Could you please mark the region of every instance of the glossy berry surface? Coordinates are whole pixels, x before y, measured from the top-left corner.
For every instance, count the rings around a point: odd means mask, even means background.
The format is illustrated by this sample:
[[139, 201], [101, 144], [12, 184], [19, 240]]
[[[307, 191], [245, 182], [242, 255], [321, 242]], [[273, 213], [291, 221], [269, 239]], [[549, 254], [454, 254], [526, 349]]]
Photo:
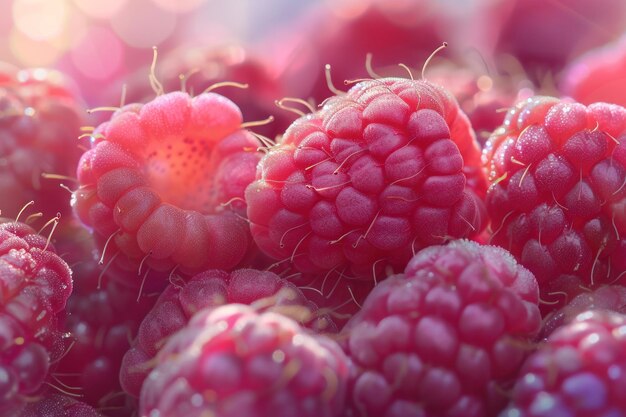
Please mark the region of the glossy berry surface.
[[188, 325], [169, 340], [157, 356], [157, 366], [150, 374], [141, 392], [140, 414], [158, 417], [183, 415], [191, 417], [212, 414], [217, 417], [256, 416], [314, 416], [318, 417], [340, 416], [343, 412], [349, 371], [348, 360], [336, 342], [325, 337], [309, 333], [292, 320], [274, 312], [259, 313], [246, 305], [232, 304], [214, 309], [202, 310], [196, 314]]
[[516, 263], [512, 256], [500, 248], [480, 245], [467, 241], [454, 241], [446, 246], [432, 246], [421, 251], [409, 262], [404, 275], [391, 277], [379, 284], [368, 296], [360, 312], [350, 320], [343, 331], [347, 339], [345, 348], [355, 367], [351, 381], [350, 405], [355, 416], [454, 416], [475, 417], [492, 416], [505, 406], [506, 400], [504, 393], [515, 378], [530, 345], [540, 328], [537, 283], [530, 272]]

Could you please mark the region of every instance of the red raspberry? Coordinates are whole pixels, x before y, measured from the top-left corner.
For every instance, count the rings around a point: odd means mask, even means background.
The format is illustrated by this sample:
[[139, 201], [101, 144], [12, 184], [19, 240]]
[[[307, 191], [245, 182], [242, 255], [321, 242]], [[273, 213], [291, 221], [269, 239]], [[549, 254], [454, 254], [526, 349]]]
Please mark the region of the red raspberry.
[[626, 24], [626, 3], [621, 0], [601, 0], [594, 2], [583, 0], [561, 0], [555, 1], [533, 0], [518, 0], [505, 2], [494, 2], [499, 8], [502, 4], [508, 12], [503, 16], [498, 16], [498, 21], [480, 21], [488, 30], [493, 24], [501, 27], [501, 32], [493, 37], [497, 40], [496, 53], [512, 55], [519, 59], [524, 67], [534, 80], [543, 80], [546, 74], [556, 74], [561, 71], [567, 62], [588, 49], [600, 46], [620, 36]]
[[348, 360], [337, 343], [326, 337], [309, 333], [292, 320], [282, 315], [271, 312], [259, 313], [250, 307], [238, 304], [232, 304], [214, 309], [202, 310], [195, 315], [187, 327], [179, 332], [167, 342], [156, 358], [157, 366], [150, 374], [141, 392], [140, 415], [197, 417], [208, 415], [219, 417], [261, 416], [284, 417], [325, 417], [340, 416], [343, 411], [348, 378]]
[[537, 284], [531, 273], [516, 263], [512, 256], [499, 247], [481, 246], [471, 241], [455, 241], [445, 246], [434, 246], [422, 250], [409, 262], [404, 275], [394, 276], [379, 284], [367, 298], [362, 309], [345, 327], [346, 351], [356, 366], [351, 387], [351, 400], [356, 416], [451, 416], [476, 417], [491, 416], [505, 405], [502, 391], [516, 376], [526, 354], [526, 346], [536, 335], [540, 327]]
[[42, 385], [47, 374], [51, 362], [58, 353], [62, 337], [57, 325], [58, 314], [64, 309], [66, 301], [72, 290], [71, 272], [67, 264], [55, 253], [46, 238], [39, 235], [26, 224], [2, 219], [0, 225], [0, 415], [11, 415], [22, 407], [29, 398], [35, 395]]
[[555, 303], [561, 302], [581, 291], [580, 286], [589, 287], [620, 280], [626, 273], [626, 150], [626, 108], [599, 102], [586, 107], [581, 104], [554, 98], [537, 96], [519, 103], [510, 110], [504, 123], [488, 140], [483, 156], [492, 183], [487, 196], [487, 209], [492, 222], [492, 242], [509, 250], [528, 268], [534, 273], [539, 283], [543, 299]]
[[[218, 90], [239, 106], [245, 120], [262, 120], [273, 114], [273, 122], [263, 126], [256, 127], [254, 131], [271, 138], [282, 133], [288, 126], [292, 118], [289, 112], [277, 111], [275, 102], [286, 95], [282, 90], [277, 74], [272, 71], [270, 59], [265, 58], [242, 45], [232, 44], [221, 46], [192, 45], [188, 42], [159, 56], [156, 68], [165, 91], [187, 91], [191, 96], [198, 95], [210, 87], [230, 82], [249, 85], [245, 89], [228, 87]], [[123, 84], [128, 85], [126, 99], [130, 102], [143, 102], [151, 100], [155, 95], [148, 82], [149, 68], [144, 67], [119, 82], [120, 86], [111, 90], [115, 94], [102, 101], [109, 103], [117, 101]]]
[[626, 35], [619, 40], [619, 41], [591, 51], [569, 64], [562, 76], [561, 90], [575, 100], [586, 105], [596, 102], [606, 102], [626, 106]]
[[623, 394], [623, 385], [626, 381], [626, 339], [623, 332], [626, 327], [626, 316], [613, 312], [592, 310], [579, 315], [570, 323], [558, 329], [526, 360], [514, 389], [512, 403], [506, 410], [501, 413], [500, 417], [579, 417], [622, 416], [626, 407], [626, 398]]
[[267, 309], [292, 316], [302, 323], [315, 330], [332, 332], [335, 328], [334, 323], [325, 314], [318, 314], [316, 306], [307, 300], [304, 296], [294, 285], [270, 272], [248, 269], [241, 269], [231, 272], [216, 270], [206, 271], [196, 275], [187, 282], [174, 282], [168, 286], [158, 299], [155, 305], [142, 322], [132, 348], [125, 354], [120, 373], [120, 379], [124, 390], [131, 395], [138, 396], [144, 380], [153, 366], [153, 358], [172, 334], [184, 327], [195, 313], [201, 309], [219, 306], [230, 303], [250, 304], [260, 309]]
[[242, 114], [233, 102], [215, 93], [205, 93], [192, 98], [187, 93], [177, 92], [163, 95], [144, 105], [139, 104], [129, 105], [115, 112], [110, 120], [99, 126], [92, 137], [93, 147], [82, 156], [78, 170], [79, 190], [74, 193], [75, 210], [83, 222], [93, 228], [99, 237], [101, 246], [115, 257], [118, 250], [121, 255], [115, 262], [137, 271], [139, 265], [161, 271], [174, 269], [189, 274], [213, 267], [228, 269], [238, 264], [247, 252], [250, 240], [248, 225], [241, 215], [246, 209], [242, 198], [245, 187], [252, 181], [259, 157], [258, 143], [254, 136], [242, 128]]
[[567, 305], [560, 309], [552, 312], [545, 318], [542, 327], [541, 340], [547, 337], [557, 328], [572, 321], [577, 315], [588, 310], [608, 310], [626, 314], [626, 287], [619, 285], [611, 285], [602, 287], [590, 292], [583, 292], [571, 300]]
[[44, 397], [34, 402], [29, 403], [19, 415], [19, 417], [99, 417], [103, 416], [92, 407], [84, 403], [64, 395], [47, 392]]
[[429, 82], [395, 78], [385, 78], [359, 82], [345, 95], [332, 97], [319, 112], [302, 117], [294, 122], [277, 145], [269, 150], [258, 165], [257, 180], [246, 189], [246, 198], [253, 237], [262, 251], [272, 258], [290, 262], [301, 272], [324, 273], [333, 269], [347, 276], [371, 280], [373, 274], [382, 277], [388, 269], [402, 270], [416, 249], [457, 237], [465, 237], [481, 231], [481, 204], [476, 196], [484, 195], [485, 185], [480, 166], [480, 152], [466, 117], [446, 90]]
[[15, 217], [26, 202], [33, 200], [46, 217], [52, 217], [58, 212], [65, 214], [70, 212], [69, 195], [59, 187], [59, 181], [42, 178], [42, 173], [73, 176], [81, 153], [77, 141], [84, 118], [79, 97], [73, 93], [70, 81], [58, 72], [40, 69], [18, 71], [10, 79], [3, 81], [0, 74], [0, 209], [5, 217]]

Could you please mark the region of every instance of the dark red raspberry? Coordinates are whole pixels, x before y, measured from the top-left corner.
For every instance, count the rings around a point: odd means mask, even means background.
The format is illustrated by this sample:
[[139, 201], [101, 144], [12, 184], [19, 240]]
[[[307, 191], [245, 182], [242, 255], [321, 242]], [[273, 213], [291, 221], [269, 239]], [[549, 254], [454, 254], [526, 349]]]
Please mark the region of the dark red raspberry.
[[326, 337], [310, 333], [286, 316], [272, 312], [259, 313], [249, 306], [238, 304], [232, 304], [213, 309], [206, 309], [197, 313], [186, 328], [175, 334], [160, 351], [156, 359], [157, 365], [146, 380], [140, 396], [140, 414], [148, 416], [180, 416], [197, 417], [209, 415], [217, 417], [263, 416], [284, 417], [339, 417], [344, 410], [349, 369], [348, 360], [336, 342]]
[[29, 403], [25, 408], [18, 416], [21, 417], [101, 417], [102, 415], [92, 407], [84, 403], [70, 397], [64, 395], [53, 393], [49, 391], [43, 397], [34, 402]]
[[154, 303], [157, 298], [144, 296], [137, 287], [128, 285], [129, 281], [136, 279], [136, 272], [121, 271], [109, 265], [104, 268], [98, 265], [94, 242], [82, 225], [78, 224], [71, 228], [73, 232], [73, 241], [66, 236], [70, 231], [67, 225], [63, 233], [56, 234], [57, 248], [61, 251], [69, 251], [64, 258], [73, 264], [74, 290], [67, 302], [66, 315], [61, 323], [62, 330], [70, 334], [66, 353], [57, 363], [54, 370], [57, 380], [65, 386], [75, 388], [74, 392], [81, 395], [81, 400], [100, 409], [106, 409], [109, 416], [128, 416], [133, 412], [128, 407], [120, 386], [119, 373], [123, 356], [130, 347], [130, 343], [137, 333], [139, 325]]
[[132, 348], [125, 354], [120, 373], [120, 377], [123, 389], [131, 395], [138, 396], [144, 380], [153, 366], [154, 357], [171, 335], [185, 326], [193, 315], [201, 309], [219, 306], [230, 303], [250, 304], [261, 310], [269, 310], [288, 315], [315, 331], [331, 332], [335, 331], [335, 325], [327, 315], [317, 311], [317, 306], [308, 301], [294, 285], [271, 272], [248, 269], [241, 269], [231, 272], [216, 270], [206, 271], [196, 275], [187, 282], [174, 282], [168, 286], [158, 299], [155, 305], [140, 325], [137, 337], [133, 343]]
[[480, 168], [480, 151], [466, 117], [446, 90], [427, 81], [396, 78], [367, 80], [356, 84], [348, 93], [330, 98], [319, 112], [302, 117], [293, 123], [277, 145], [271, 148], [259, 163], [256, 180], [245, 191], [253, 237], [261, 250], [271, 257], [294, 265], [296, 270], [309, 273], [324, 273], [335, 270], [349, 277], [370, 280], [382, 279], [390, 269], [402, 270], [414, 252], [425, 246], [475, 234], [482, 230], [480, 197], [485, 193], [485, 180]]
[[579, 314], [588, 310], [608, 310], [626, 314], [626, 287], [619, 285], [610, 285], [601, 287], [593, 291], [587, 292], [583, 292], [575, 297], [564, 307], [551, 313], [545, 318], [542, 326], [541, 339], [548, 337], [553, 331], [561, 326], [570, 322]]
[[71, 211], [69, 194], [59, 187], [59, 181], [42, 178], [43, 173], [73, 177], [81, 153], [77, 139], [81, 133], [80, 128], [84, 121], [84, 112], [81, 101], [73, 91], [69, 80], [56, 71], [38, 69], [18, 71], [3, 81], [0, 74], [0, 209], [4, 217], [15, 217], [26, 202], [34, 200], [47, 219], [59, 212], [65, 215]]
[[570, 323], [558, 329], [542, 344], [538, 346], [538, 350], [526, 360], [514, 389], [511, 404], [499, 417], [595, 417], [622, 416], [626, 407], [626, 398], [623, 394], [623, 387], [626, 382], [626, 331], [626, 316], [615, 312], [592, 310], [580, 314]]
[[626, 3], [620, 0], [603, 0], [592, 2], [585, 0], [518, 0], [503, 2], [494, 2], [495, 5], [507, 11], [504, 15], [495, 14], [492, 18], [480, 22], [487, 30], [495, 24], [502, 29], [492, 37], [496, 40], [496, 54], [512, 55], [516, 57], [535, 81], [542, 81], [546, 75], [559, 73], [568, 61], [588, 50], [614, 40], [622, 34], [626, 20]]
[[92, 136], [93, 147], [83, 155], [78, 170], [79, 188], [74, 194], [75, 211], [83, 222], [95, 230], [101, 246], [110, 256], [117, 256], [116, 262], [136, 271], [141, 266], [161, 271], [176, 268], [179, 272], [191, 274], [208, 268], [232, 268], [242, 260], [248, 249], [251, 240], [248, 225], [242, 216], [245, 212], [244, 189], [252, 181], [260, 154], [257, 150], [258, 142], [252, 134], [242, 128], [242, 114], [233, 102], [215, 93], [204, 93], [192, 98], [185, 92], [163, 94], [147, 104], [128, 105], [114, 113], [111, 120], [100, 125]]
[[55, 253], [47, 238], [39, 235], [30, 227], [23, 223], [1, 219], [0, 226], [0, 415], [14, 415], [24, 404], [35, 396], [46, 378], [50, 364], [60, 354], [59, 349], [62, 344], [62, 335], [57, 327], [58, 315], [64, 308], [72, 289], [71, 271], [66, 263]]
[[580, 285], [588, 288], [618, 281], [626, 275], [626, 146], [626, 109], [616, 105], [596, 103], [587, 107], [579, 103], [547, 97], [536, 96], [518, 104], [510, 110], [503, 125], [488, 140], [483, 156], [492, 183], [487, 196], [487, 209], [492, 222], [492, 242], [509, 250], [528, 268], [534, 273], [539, 283], [543, 299], [553, 304], [552, 308], [581, 291]]
[[541, 321], [538, 305], [538, 290], [536, 281], [530, 272], [516, 263], [512, 256], [499, 247], [481, 246], [471, 241], [455, 241], [445, 246], [434, 246], [421, 250], [408, 264], [405, 274], [388, 278], [370, 293], [361, 311], [348, 322], [343, 332], [347, 339], [345, 349], [356, 367], [351, 384], [351, 402], [356, 416], [450, 416], [477, 417], [492, 416], [505, 406], [504, 390], [515, 378], [531, 342], [539, 330]]
[[620, 40], [589, 52], [569, 64], [562, 75], [561, 91], [581, 103], [587, 105], [597, 102], [606, 102], [626, 106], [626, 36], [623, 36]]

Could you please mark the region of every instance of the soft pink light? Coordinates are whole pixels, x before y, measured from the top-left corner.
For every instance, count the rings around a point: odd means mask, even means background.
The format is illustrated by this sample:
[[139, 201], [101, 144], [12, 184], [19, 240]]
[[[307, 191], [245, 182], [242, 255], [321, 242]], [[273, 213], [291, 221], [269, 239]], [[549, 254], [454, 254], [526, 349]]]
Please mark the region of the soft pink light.
[[129, 45], [138, 48], [145, 48], [157, 45], [167, 39], [174, 31], [176, 24], [176, 16], [170, 12], [161, 9], [149, 0], [134, 0], [126, 5], [111, 21], [111, 25], [116, 34]]
[[123, 60], [124, 52], [121, 41], [110, 30], [100, 27], [92, 27], [85, 35], [80, 43], [71, 52], [71, 59], [78, 70], [88, 78], [103, 80], [111, 78], [119, 69]]

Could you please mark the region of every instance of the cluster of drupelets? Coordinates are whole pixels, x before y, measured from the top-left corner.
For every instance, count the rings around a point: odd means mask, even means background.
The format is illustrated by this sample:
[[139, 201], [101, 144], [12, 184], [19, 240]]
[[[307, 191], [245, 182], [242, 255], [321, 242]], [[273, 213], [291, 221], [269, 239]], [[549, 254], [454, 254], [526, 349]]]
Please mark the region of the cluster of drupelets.
[[[327, 70], [330, 95], [318, 108], [301, 99], [284, 98], [276, 104], [299, 115], [274, 140], [252, 131], [264, 122], [245, 122], [239, 105], [214, 90], [245, 85], [219, 82], [194, 95], [183, 78], [182, 91], [166, 92], [152, 70], [150, 80], [157, 98], [109, 109], [114, 113], [96, 127], [85, 127], [79, 98], [59, 72], [0, 68], [0, 207], [5, 218], [0, 222], [0, 410], [2, 416], [85, 416], [197, 417], [285, 416], [374, 417], [441, 416], [478, 417], [565, 416], [614, 417], [626, 415], [622, 386], [626, 378], [626, 287], [626, 108], [600, 102], [585, 106], [569, 98], [533, 96], [514, 102], [519, 93], [514, 88], [465, 112], [460, 106], [468, 97], [407, 71], [407, 78], [378, 76], [367, 60], [369, 78], [350, 82], [347, 93], [334, 88]], [[572, 68], [569, 91], [584, 91], [590, 76]], [[479, 125], [491, 131], [484, 147], [475, 136]], [[493, 111], [494, 104], [509, 99], [506, 115]], [[67, 145], [80, 133], [80, 148]]]

